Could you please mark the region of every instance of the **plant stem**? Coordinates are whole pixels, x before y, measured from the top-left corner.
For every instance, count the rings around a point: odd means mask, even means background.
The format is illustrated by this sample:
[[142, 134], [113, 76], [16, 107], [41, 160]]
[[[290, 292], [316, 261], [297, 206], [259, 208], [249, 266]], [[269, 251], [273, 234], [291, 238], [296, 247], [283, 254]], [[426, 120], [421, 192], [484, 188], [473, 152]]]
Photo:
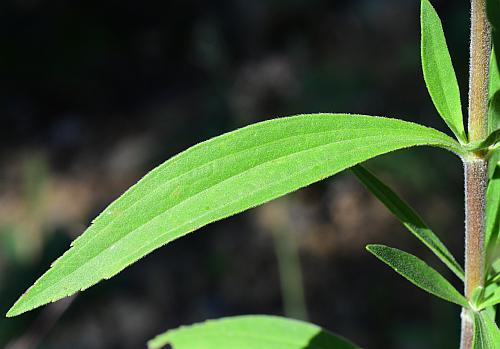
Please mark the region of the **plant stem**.
[[[473, 291], [476, 287], [484, 285], [485, 271], [485, 248], [484, 244], [485, 230], [485, 205], [487, 174], [487, 161], [480, 158], [466, 160], [464, 164], [465, 170], [465, 200], [466, 222], [465, 245], [465, 295], [469, 299]], [[473, 317], [469, 310], [463, 308], [462, 313], [462, 324], [461, 349], [468, 349], [472, 348], [473, 330]]]
[[465, 163], [465, 192], [466, 224], [465, 255], [465, 294], [468, 299], [475, 288], [484, 284], [484, 277], [485, 251], [484, 244], [485, 222], [485, 201], [487, 177], [487, 165], [485, 160], [479, 159], [467, 160]]
[[471, 0], [471, 31], [470, 54], [469, 100], [469, 118], [468, 123], [469, 141], [472, 142], [484, 139], [487, 135], [488, 129], [488, 96], [489, 66], [491, 51], [491, 31], [486, 12], [486, 0]]
[[[485, 204], [487, 177], [487, 160], [483, 158], [481, 153], [464, 161], [465, 174], [465, 199], [466, 221], [465, 246], [465, 294], [468, 299], [476, 287], [484, 285], [485, 269], [485, 248], [484, 244], [485, 228]], [[491, 32], [486, 13], [486, 0], [471, 0], [471, 32], [470, 55], [469, 106], [469, 115], [468, 130], [470, 142], [482, 140], [487, 136], [488, 128], [488, 94], [489, 64], [491, 52]], [[474, 334], [473, 317], [469, 310], [462, 309], [461, 349], [472, 349]]]

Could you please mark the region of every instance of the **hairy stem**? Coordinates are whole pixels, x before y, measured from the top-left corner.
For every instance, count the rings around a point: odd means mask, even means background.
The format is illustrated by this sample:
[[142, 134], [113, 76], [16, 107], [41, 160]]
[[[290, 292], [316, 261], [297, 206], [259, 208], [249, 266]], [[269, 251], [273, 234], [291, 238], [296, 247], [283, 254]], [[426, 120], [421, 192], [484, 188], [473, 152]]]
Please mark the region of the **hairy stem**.
[[461, 318], [461, 336], [460, 349], [471, 349], [473, 346], [474, 330], [473, 317], [469, 310], [462, 309]]
[[484, 278], [485, 250], [484, 246], [485, 220], [485, 203], [487, 176], [487, 164], [485, 160], [479, 158], [465, 161], [465, 198], [466, 220], [465, 259], [465, 294], [468, 299], [475, 288], [484, 284]]
[[[484, 244], [485, 228], [485, 204], [487, 177], [487, 162], [480, 154], [473, 158], [465, 160], [465, 199], [466, 221], [465, 246], [465, 294], [468, 299], [476, 287], [484, 285], [485, 269], [485, 248]], [[487, 135], [488, 129], [488, 95], [489, 63], [491, 51], [491, 32], [486, 13], [486, 0], [471, 0], [471, 32], [470, 55], [469, 104], [469, 119], [468, 125], [469, 141], [473, 142], [484, 139]], [[472, 349], [474, 333], [473, 317], [469, 310], [462, 309], [461, 349]]]
[[[485, 271], [485, 247], [484, 243], [485, 231], [485, 204], [487, 177], [487, 162], [479, 158], [465, 161], [465, 200], [466, 222], [465, 247], [465, 295], [469, 299], [473, 291], [476, 287], [484, 285]], [[461, 349], [468, 349], [472, 348], [473, 331], [473, 317], [468, 310], [462, 309], [462, 324]]]
[[488, 128], [488, 94], [489, 66], [491, 51], [491, 31], [486, 12], [486, 0], [471, 0], [471, 31], [470, 54], [469, 98], [469, 118], [468, 122], [469, 140], [470, 142], [481, 140], [487, 136]]

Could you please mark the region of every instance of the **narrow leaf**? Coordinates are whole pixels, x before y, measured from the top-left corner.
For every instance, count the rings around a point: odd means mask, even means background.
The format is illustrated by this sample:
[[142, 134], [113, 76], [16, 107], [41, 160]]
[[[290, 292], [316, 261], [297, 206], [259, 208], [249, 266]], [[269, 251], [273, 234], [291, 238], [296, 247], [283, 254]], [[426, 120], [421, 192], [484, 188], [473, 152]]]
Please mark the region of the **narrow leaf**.
[[71, 248], [19, 299], [7, 315], [14, 316], [85, 289], [104, 279], [109, 279], [129, 265], [156, 249], [210, 223], [238, 213], [328, 177], [365, 160], [398, 149], [419, 145], [432, 145], [446, 148], [458, 153], [462, 152], [461, 147], [451, 138], [436, 130], [396, 119], [344, 114], [313, 114], [271, 120], [246, 127], [199, 144], [172, 158], [151, 172], [102, 212], [84, 234], [73, 243]]
[[447, 266], [462, 280], [464, 279], [464, 272], [462, 268], [457, 262], [451, 253], [441, 241], [427, 225], [423, 221], [411, 207], [404, 201], [392, 190], [369, 171], [360, 165], [355, 165], [351, 170], [370, 192], [371, 192], [398, 218], [409, 231], [423, 243]]
[[366, 249], [392, 268], [398, 273], [420, 288], [440, 298], [467, 308], [469, 307], [467, 300], [440, 274], [435, 270], [429, 266], [423, 261], [415, 256], [400, 250], [382, 245], [368, 245]]
[[496, 316], [496, 309], [495, 305], [490, 305], [488, 304], [493, 303], [492, 298], [495, 294], [497, 290], [500, 286], [494, 282], [493, 283], [491, 279], [486, 282], [486, 286], [483, 299], [482, 298], [480, 306], [476, 309], [483, 311], [487, 313], [494, 319]]
[[500, 304], [500, 287], [496, 287], [495, 291], [489, 296], [484, 299], [479, 305], [479, 309], [483, 309], [497, 305], [499, 302]]
[[[498, 53], [498, 47], [500, 47], [500, 36], [497, 29], [494, 28], [492, 33], [493, 41], [493, 47], [491, 55], [490, 64], [489, 91], [488, 104], [489, 104], [488, 115], [488, 123], [489, 131], [492, 132], [500, 128], [500, 74], [498, 61], [497, 57]], [[500, 2], [497, 0], [493, 1], [500, 7]]]
[[497, 57], [496, 52], [496, 46], [494, 46], [492, 50], [492, 52], [490, 62], [490, 70], [489, 89], [488, 87], [489, 93], [489, 100], [490, 100], [494, 97], [495, 93], [499, 91], [500, 89], [500, 74], [499, 70]]
[[486, 232], [485, 241], [487, 249], [487, 260], [491, 262], [499, 251], [496, 251], [498, 247], [498, 240], [500, 233], [500, 162], [497, 162], [496, 166], [492, 165], [494, 169], [491, 173], [491, 177], [489, 178], [486, 195]]
[[435, 106], [442, 118], [457, 137], [462, 143], [466, 143], [467, 139], [464, 128], [459, 87], [448, 49], [440, 18], [431, 4], [428, 0], [421, 0], [421, 51], [423, 72], [425, 81], [429, 92]]
[[[493, 148], [497, 145], [500, 140], [500, 129], [497, 129], [489, 134], [484, 140], [478, 141], [476, 142], [472, 142], [466, 145], [466, 148], [471, 151], [475, 151], [485, 149], [491, 146]], [[499, 101], [496, 103], [500, 102], [500, 99]]]
[[488, 160], [488, 179], [491, 179], [493, 176], [495, 171], [500, 164], [500, 149], [495, 149]]
[[497, 90], [492, 96], [489, 100], [489, 105], [488, 116], [489, 120], [488, 123], [490, 131], [493, 132], [496, 130], [500, 129], [500, 90]]
[[474, 332], [473, 349], [498, 349], [500, 342], [500, 331], [497, 326], [494, 320], [487, 312], [484, 311], [479, 313], [473, 312], [474, 320]]
[[489, 279], [487, 280], [487, 284], [488, 288], [491, 284], [500, 283], [500, 258], [496, 258], [489, 263]]
[[472, 292], [469, 298], [469, 302], [471, 306], [471, 308], [476, 309], [480, 308], [479, 307], [480, 302], [481, 303], [486, 291], [484, 287], [482, 286], [477, 286]]
[[345, 339], [326, 331], [315, 325], [295, 320], [271, 316], [240, 316], [217, 320], [213, 320], [198, 324], [168, 331], [148, 342], [149, 349], [159, 349], [169, 344], [175, 349], [299, 349], [354, 349], [359, 348]]
[[490, 63], [489, 90], [489, 128], [490, 132], [500, 128], [500, 76], [498, 60], [500, 44], [500, 37], [499, 33], [500, 27], [500, 1], [496, 0], [487, 0], [487, 10], [488, 18], [491, 24], [492, 30], [492, 42], [493, 44]]

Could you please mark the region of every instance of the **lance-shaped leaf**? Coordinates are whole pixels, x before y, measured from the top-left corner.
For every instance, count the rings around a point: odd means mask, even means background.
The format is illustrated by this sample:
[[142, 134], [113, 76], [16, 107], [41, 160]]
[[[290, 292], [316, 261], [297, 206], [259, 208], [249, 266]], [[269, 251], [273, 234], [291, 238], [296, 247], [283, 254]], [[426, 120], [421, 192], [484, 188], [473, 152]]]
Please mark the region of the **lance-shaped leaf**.
[[395, 119], [345, 114], [315, 114], [276, 119], [246, 127], [199, 144], [170, 159], [147, 175], [101, 213], [85, 233], [73, 243], [71, 248], [20, 298], [7, 315], [13, 316], [88, 288], [103, 279], [109, 279], [132, 263], [165, 244], [210, 223], [246, 210], [330, 176], [367, 159], [398, 149], [419, 145], [433, 145], [447, 148], [458, 153], [463, 152], [456, 141], [434, 129]]
[[479, 309], [483, 309], [497, 305], [500, 301], [500, 288], [498, 285], [494, 284], [489, 287], [494, 287], [494, 291], [491, 292], [491, 294], [486, 296], [479, 305]]
[[163, 348], [169, 343], [173, 349], [296, 349], [355, 349], [359, 347], [342, 338], [311, 324], [294, 320], [271, 316], [241, 316], [209, 321], [168, 331], [148, 342], [149, 349], [158, 349]]
[[497, 30], [494, 30], [493, 33], [494, 43], [495, 41], [494, 47], [492, 51], [490, 63], [489, 95], [488, 104], [488, 123], [489, 131], [492, 132], [500, 128], [500, 75], [498, 62], [497, 57], [498, 52], [497, 46], [500, 46], [499, 38], [500, 36]]
[[[481, 310], [487, 312], [492, 318], [496, 318], [496, 306], [495, 301], [500, 295], [496, 295], [497, 291], [500, 287], [494, 279], [496, 277], [490, 277], [486, 282], [485, 292], [480, 304], [479, 307], [476, 307], [477, 310]], [[490, 274], [494, 275], [494, 273], [499, 269], [494, 266], [499, 263], [493, 263], [493, 266], [491, 267]]]
[[473, 349], [498, 349], [500, 342], [500, 331], [495, 322], [488, 312], [483, 311], [478, 313], [476, 312], [473, 313], [474, 321], [474, 330]]
[[493, 45], [490, 63], [489, 86], [489, 126], [490, 132], [500, 128], [500, 76], [498, 60], [500, 44], [500, 1], [496, 0], [487, 0], [487, 10], [488, 18], [491, 24], [492, 32], [492, 39]]
[[457, 262], [451, 253], [441, 241], [427, 225], [423, 221], [415, 211], [392, 190], [369, 171], [360, 165], [355, 165], [351, 170], [367, 189], [371, 192], [397, 217], [410, 232], [422, 242], [446, 265], [462, 280], [464, 279], [464, 272], [462, 268]]
[[497, 90], [489, 100], [489, 105], [488, 116], [489, 120], [488, 122], [490, 131], [493, 132], [496, 130], [500, 129], [500, 90]]
[[491, 164], [493, 167], [489, 177], [486, 195], [487, 199], [486, 204], [486, 232], [485, 241], [488, 255], [487, 260], [491, 261], [493, 257], [498, 253], [498, 240], [500, 233], [500, 161], [495, 164]]
[[489, 88], [489, 100], [491, 101], [497, 91], [498, 92], [500, 89], [500, 75], [498, 63], [496, 55], [496, 47], [493, 47], [491, 55], [490, 64]]
[[[493, 41], [494, 43], [491, 55], [490, 64], [489, 91], [489, 97], [488, 102], [489, 106], [488, 113], [488, 123], [489, 131], [492, 132], [500, 128], [500, 74], [498, 61], [497, 57], [498, 53], [498, 47], [500, 47], [500, 35], [497, 29], [493, 29]], [[500, 2], [494, 1], [500, 8]]]
[[500, 129], [497, 129], [489, 134], [484, 140], [473, 142], [468, 143], [465, 147], [471, 151], [475, 151], [485, 149], [491, 147], [491, 148], [495, 148], [497, 147], [499, 142], [500, 142]]
[[442, 25], [439, 17], [435, 10], [428, 0], [421, 0], [421, 50], [423, 74], [430, 95], [437, 110], [448, 126], [462, 143], [466, 143], [467, 139], [464, 128], [459, 87], [448, 49]]
[[488, 162], [488, 179], [490, 179], [493, 177], [494, 173], [499, 165], [500, 163], [500, 149], [495, 149], [491, 155]]
[[392, 268], [398, 273], [420, 288], [440, 298], [467, 308], [469, 307], [467, 300], [440, 274], [435, 270], [429, 266], [423, 261], [415, 256], [395, 248], [388, 247], [383, 245], [368, 245], [366, 249]]

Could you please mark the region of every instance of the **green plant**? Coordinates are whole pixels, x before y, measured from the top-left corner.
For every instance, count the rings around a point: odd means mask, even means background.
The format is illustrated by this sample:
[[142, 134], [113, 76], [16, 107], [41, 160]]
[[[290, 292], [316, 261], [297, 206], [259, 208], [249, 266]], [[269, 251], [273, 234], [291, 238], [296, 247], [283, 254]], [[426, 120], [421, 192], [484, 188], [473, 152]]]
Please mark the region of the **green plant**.
[[[459, 88], [439, 17], [428, 0], [421, 0], [422, 62], [425, 81], [437, 111], [456, 136], [456, 140], [434, 129], [397, 119], [349, 114], [311, 114], [277, 119], [249, 126], [199, 144], [172, 158], [151, 172], [102, 212], [88, 229], [16, 303], [6, 316], [14, 316], [88, 288], [103, 279], [108, 279], [152, 251], [205, 225], [243, 211], [350, 168], [360, 181], [384, 203], [390, 211], [464, 283], [464, 294], [460, 293], [441, 275], [417, 257], [400, 250], [380, 245], [369, 245], [368, 250], [418, 287], [462, 308], [462, 348], [499, 348], [500, 332], [495, 322], [495, 307], [500, 301], [500, 260], [498, 255], [500, 192], [500, 107], [500, 81], [496, 56], [490, 47], [498, 41], [497, 29], [500, 25], [500, 2], [493, 0], [472, 0], [471, 53], [468, 133], [465, 132]], [[387, 186], [359, 164], [373, 157], [399, 149], [424, 145], [442, 148], [458, 155], [464, 161], [466, 210], [465, 265], [464, 270], [446, 247], [415, 212]], [[167, 332], [148, 343], [151, 348], [159, 348], [169, 343], [176, 349], [223, 348], [270, 348], [275, 349], [356, 348], [354, 344], [310, 324], [272, 317], [253, 316], [219, 320]]]

